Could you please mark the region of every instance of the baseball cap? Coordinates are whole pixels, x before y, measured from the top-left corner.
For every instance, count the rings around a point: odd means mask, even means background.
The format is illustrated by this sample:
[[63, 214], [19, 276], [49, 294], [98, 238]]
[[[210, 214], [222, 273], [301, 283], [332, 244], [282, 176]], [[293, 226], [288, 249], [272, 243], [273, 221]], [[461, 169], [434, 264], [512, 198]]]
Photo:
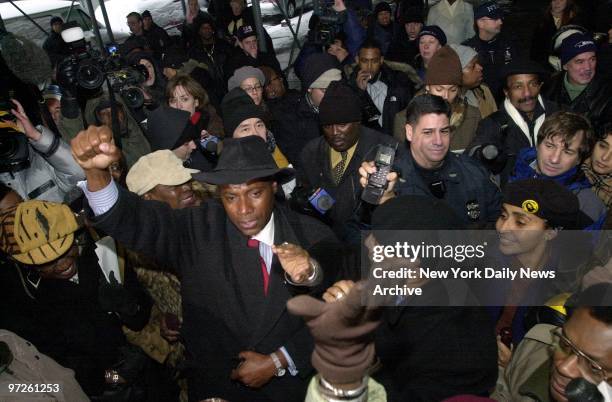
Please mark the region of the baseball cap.
[[495, 1], [489, 1], [484, 3], [477, 7], [474, 11], [474, 19], [477, 20], [481, 18], [485, 17], [493, 19], [502, 19], [504, 15], [503, 16], [503, 11], [498, 5]]
[[251, 36], [256, 36], [256, 32], [254, 28], [252, 26], [248, 25], [243, 25], [238, 29], [237, 34], [237, 39], [241, 41]]

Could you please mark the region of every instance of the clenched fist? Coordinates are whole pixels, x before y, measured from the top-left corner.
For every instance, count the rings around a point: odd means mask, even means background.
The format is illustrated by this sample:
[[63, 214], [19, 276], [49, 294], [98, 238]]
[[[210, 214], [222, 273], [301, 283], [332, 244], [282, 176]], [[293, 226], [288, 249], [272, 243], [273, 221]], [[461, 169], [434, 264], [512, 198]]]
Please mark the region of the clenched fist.
[[73, 156], [76, 161], [85, 171], [97, 169], [98, 170], [107, 170], [111, 164], [120, 160], [121, 152], [119, 148], [114, 145], [112, 131], [106, 126], [89, 126], [86, 130], [79, 132], [77, 136], [71, 140], [71, 147]]
[[97, 127], [95, 126], [90, 126], [85, 130], [80, 132], [71, 142], [72, 155], [85, 172], [87, 180], [87, 186], [89, 191], [97, 191], [102, 189], [108, 185], [112, 179], [108, 169], [110, 165], [121, 160], [121, 152], [119, 148], [114, 145], [112, 131], [106, 126]]

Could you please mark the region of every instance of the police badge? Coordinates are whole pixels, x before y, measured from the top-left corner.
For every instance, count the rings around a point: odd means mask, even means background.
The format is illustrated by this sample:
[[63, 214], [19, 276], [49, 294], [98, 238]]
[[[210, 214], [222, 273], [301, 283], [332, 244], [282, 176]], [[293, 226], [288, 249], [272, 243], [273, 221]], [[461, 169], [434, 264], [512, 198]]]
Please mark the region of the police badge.
[[467, 214], [471, 220], [475, 221], [479, 219], [481, 214], [480, 206], [477, 200], [471, 200], [466, 203]]

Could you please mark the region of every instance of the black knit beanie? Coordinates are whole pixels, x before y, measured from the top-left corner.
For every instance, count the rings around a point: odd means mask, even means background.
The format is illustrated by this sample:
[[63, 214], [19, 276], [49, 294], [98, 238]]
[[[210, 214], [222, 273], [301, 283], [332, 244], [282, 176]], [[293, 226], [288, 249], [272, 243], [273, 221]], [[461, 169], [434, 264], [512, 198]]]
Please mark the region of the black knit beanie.
[[263, 120], [265, 116], [265, 114], [262, 108], [256, 105], [247, 93], [239, 87], [237, 87], [228, 92], [223, 99], [221, 106], [223, 117], [224, 129], [226, 137], [232, 137], [236, 128], [245, 120], [251, 118], [259, 118]]
[[329, 86], [319, 106], [319, 116], [321, 125], [340, 124], [354, 122], [361, 122], [362, 119], [361, 106], [359, 98], [355, 91], [347, 85], [339, 81], [334, 81]]

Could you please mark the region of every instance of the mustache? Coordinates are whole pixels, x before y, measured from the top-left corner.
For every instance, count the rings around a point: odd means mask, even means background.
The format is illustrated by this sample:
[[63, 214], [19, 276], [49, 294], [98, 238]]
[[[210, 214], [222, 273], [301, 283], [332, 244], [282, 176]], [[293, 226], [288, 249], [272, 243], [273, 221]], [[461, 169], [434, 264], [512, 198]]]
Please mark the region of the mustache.
[[529, 97], [522, 98], [518, 100], [518, 102], [519, 104], [537, 100], [537, 97], [527, 96]]

